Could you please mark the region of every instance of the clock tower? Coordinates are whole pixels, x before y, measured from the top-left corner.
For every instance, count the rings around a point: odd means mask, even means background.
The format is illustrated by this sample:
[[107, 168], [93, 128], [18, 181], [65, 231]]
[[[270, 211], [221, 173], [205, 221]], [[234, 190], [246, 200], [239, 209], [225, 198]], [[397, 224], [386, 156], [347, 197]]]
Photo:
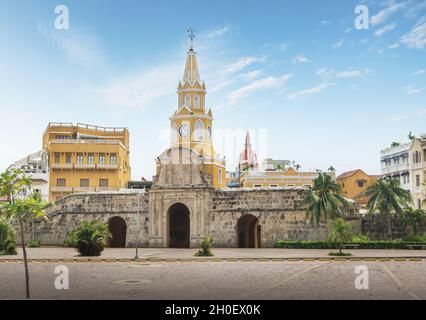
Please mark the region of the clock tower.
[[200, 78], [196, 53], [193, 46], [194, 35], [192, 30], [189, 30], [191, 43], [187, 54], [185, 67], [183, 77], [179, 83], [177, 88], [178, 102], [178, 106], [176, 110], [170, 118], [171, 126], [171, 148], [186, 148], [196, 153], [202, 160], [202, 166], [203, 172], [210, 174], [212, 178], [212, 183], [215, 188], [226, 188], [226, 168], [224, 159], [219, 159], [214, 150], [212, 136], [213, 124], [213, 118], [211, 110], [206, 108], [206, 88], [205, 84]]

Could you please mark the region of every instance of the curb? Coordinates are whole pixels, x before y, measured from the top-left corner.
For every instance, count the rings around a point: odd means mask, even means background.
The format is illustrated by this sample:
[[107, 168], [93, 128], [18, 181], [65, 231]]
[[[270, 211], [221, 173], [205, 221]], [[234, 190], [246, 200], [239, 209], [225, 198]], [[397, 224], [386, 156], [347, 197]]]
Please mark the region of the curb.
[[[29, 263], [163, 263], [161, 262], [170, 263], [215, 262], [215, 263], [224, 262], [352, 262], [358, 261], [373, 262], [422, 262], [426, 261], [426, 257], [418, 257], [408, 256], [406, 257], [325, 257], [305, 258], [283, 258], [279, 257], [275, 258], [199, 258], [140, 258], [135, 259], [127, 258], [65, 258], [61, 259], [57, 258], [42, 258], [28, 259]], [[21, 258], [8, 258], [6, 259], [0, 259], [0, 264], [5, 263], [22, 263], [25, 261]]]

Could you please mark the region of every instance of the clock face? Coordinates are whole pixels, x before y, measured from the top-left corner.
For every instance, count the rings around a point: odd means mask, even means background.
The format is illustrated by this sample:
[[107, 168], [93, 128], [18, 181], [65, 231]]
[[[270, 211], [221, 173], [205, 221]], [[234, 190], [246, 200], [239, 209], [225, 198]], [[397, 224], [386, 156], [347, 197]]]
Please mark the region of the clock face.
[[189, 126], [187, 125], [184, 125], [180, 126], [179, 130], [179, 134], [183, 137], [188, 137], [190, 134], [191, 130]]

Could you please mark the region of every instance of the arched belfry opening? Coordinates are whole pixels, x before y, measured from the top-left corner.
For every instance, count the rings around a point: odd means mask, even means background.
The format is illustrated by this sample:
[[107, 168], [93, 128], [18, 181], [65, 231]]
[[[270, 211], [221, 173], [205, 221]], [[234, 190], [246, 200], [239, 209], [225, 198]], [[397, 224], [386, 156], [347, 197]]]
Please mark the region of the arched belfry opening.
[[258, 218], [252, 215], [248, 214], [243, 216], [239, 218], [237, 225], [237, 232], [238, 248], [261, 248], [261, 226]]
[[168, 246], [171, 248], [190, 248], [190, 212], [187, 206], [181, 203], [176, 203], [169, 208], [168, 213]]
[[110, 238], [108, 240], [108, 246], [114, 248], [124, 248], [126, 245], [126, 234], [127, 228], [126, 223], [124, 219], [118, 216], [115, 216], [110, 219], [108, 223], [109, 230], [110, 234]]

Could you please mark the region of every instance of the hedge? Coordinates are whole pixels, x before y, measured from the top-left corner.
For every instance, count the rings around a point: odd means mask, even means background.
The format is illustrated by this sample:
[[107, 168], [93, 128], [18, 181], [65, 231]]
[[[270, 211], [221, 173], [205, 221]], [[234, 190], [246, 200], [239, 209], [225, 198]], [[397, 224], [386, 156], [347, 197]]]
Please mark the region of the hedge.
[[[426, 245], [426, 243], [413, 242], [409, 242], [400, 240], [393, 240], [391, 241], [365, 241], [359, 242], [355, 241], [347, 244], [354, 244], [359, 245], [358, 249], [407, 249], [407, 245]], [[327, 241], [296, 241], [278, 240], [275, 245], [276, 248], [299, 249], [338, 249], [335, 244]]]

